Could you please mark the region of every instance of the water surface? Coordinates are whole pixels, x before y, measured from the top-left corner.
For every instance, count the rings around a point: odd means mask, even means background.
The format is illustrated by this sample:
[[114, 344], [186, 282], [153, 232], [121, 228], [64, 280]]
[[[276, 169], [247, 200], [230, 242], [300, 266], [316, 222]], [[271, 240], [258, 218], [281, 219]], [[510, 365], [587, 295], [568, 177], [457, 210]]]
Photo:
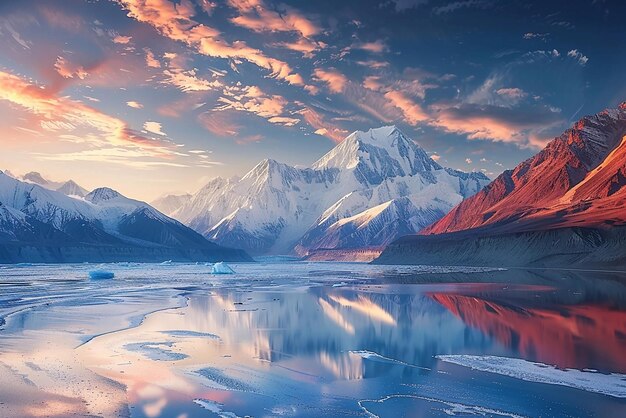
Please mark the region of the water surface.
[[232, 265], [237, 275], [211, 277], [209, 265], [110, 264], [97, 267], [116, 272], [114, 280], [88, 280], [90, 265], [3, 266], [0, 273], [0, 416], [111, 416], [187, 418], [213, 416], [356, 416], [405, 417], [472, 416], [535, 417], [621, 416], [626, 406], [626, 277], [618, 273], [371, 266], [363, 264], [289, 262]]

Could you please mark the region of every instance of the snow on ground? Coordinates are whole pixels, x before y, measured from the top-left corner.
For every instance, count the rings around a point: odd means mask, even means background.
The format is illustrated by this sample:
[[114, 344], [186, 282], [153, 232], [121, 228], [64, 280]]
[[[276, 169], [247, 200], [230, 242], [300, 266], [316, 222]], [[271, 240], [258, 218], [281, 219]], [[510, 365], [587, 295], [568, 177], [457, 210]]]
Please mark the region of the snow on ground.
[[626, 374], [606, 374], [590, 371], [584, 371], [569, 369], [561, 370], [549, 365], [527, 361], [522, 359], [491, 356], [461, 355], [440, 355], [435, 357], [442, 361], [470, 368], [476, 370], [503, 375], [527, 381], [555, 385], [561, 385], [620, 398], [626, 398]]

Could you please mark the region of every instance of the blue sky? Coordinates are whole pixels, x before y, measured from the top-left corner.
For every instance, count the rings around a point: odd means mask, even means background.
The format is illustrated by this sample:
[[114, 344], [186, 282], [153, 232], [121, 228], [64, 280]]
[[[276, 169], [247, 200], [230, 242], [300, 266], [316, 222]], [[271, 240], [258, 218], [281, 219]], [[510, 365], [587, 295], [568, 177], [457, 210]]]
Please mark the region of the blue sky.
[[73, 178], [87, 188], [108, 185], [128, 195], [149, 200], [168, 191], [194, 191], [214, 176], [242, 175], [258, 161], [267, 157], [295, 165], [309, 165], [352, 131], [395, 123], [444, 165], [465, 170], [481, 170], [492, 177], [532, 155], [581, 116], [614, 106], [626, 99], [624, 39], [626, 5], [618, 1], [500, 1], [478, 0], [444, 1], [429, 0], [341, 1], [202, 0], [26, 1], [0, 3], [0, 119], [2, 148], [0, 166], [18, 174], [37, 169], [54, 180]]

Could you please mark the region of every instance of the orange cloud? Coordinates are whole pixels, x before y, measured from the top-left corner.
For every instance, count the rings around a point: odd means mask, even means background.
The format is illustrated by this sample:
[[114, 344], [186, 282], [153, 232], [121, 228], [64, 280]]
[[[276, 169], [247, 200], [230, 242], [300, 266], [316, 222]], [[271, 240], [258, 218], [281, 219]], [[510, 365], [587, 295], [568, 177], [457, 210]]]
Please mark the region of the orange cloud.
[[150, 49], [146, 48], [144, 50], [146, 55], [145, 57], [146, 61], [146, 65], [151, 68], [160, 68], [161, 64], [159, 60], [157, 59], [156, 58], [154, 54]]
[[280, 117], [288, 101], [280, 95], [267, 95], [259, 88], [255, 86], [249, 86], [244, 88], [240, 92], [233, 89], [225, 91], [229, 97], [221, 97], [217, 100], [223, 104], [215, 110], [228, 110], [230, 109], [249, 112], [268, 119], [275, 117]]
[[355, 45], [355, 48], [363, 50], [374, 53], [380, 53], [385, 52], [388, 48], [386, 44], [386, 43], [381, 40], [379, 40], [372, 42], [368, 42]]
[[203, 127], [210, 132], [216, 135], [225, 137], [228, 136], [236, 136], [241, 128], [242, 127], [232, 121], [232, 118], [227, 113], [215, 112], [206, 112], [199, 115], [198, 120]]
[[542, 133], [551, 128], [562, 125], [561, 115], [542, 107], [525, 109], [517, 108], [513, 109], [504, 107], [492, 106], [462, 105], [460, 106], [443, 108], [439, 110], [430, 123], [434, 126], [453, 133], [464, 134], [470, 139], [486, 139], [495, 141], [516, 143], [521, 146], [540, 148], [547, 142], [542, 138]]
[[281, 6], [281, 12], [268, 9], [262, 0], [229, 0], [229, 4], [240, 12], [240, 15], [231, 19], [234, 24], [251, 30], [257, 32], [298, 32], [304, 37], [309, 37], [318, 34], [321, 30], [317, 25], [294, 9], [288, 6]]
[[124, 45], [129, 44], [132, 39], [133, 38], [129, 36], [125, 36], [117, 35], [113, 38], [113, 42], [117, 44], [120, 44]]
[[347, 135], [349, 132], [331, 124], [324, 120], [323, 116], [311, 108], [305, 108], [299, 112], [307, 123], [314, 129], [316, 134], [327, 137], [337, 143], [342, 141]]
[[126, 103], [129, 107], [137, 109], [141, 109], [144, 107], [141, 103], [134, 101], [129, 101]]
[[100, 134], [99, 137], [87, 136], [96, 142], [138, 147], [145, 150], [153, 150], [155, 155], [167, 154], [167, 149], [172, 145], [159, 141], [155, 141], [134, 133], [125, 122], [84, 104], [65, 97], [58, 97], [42, 87], [31, 83], [14, 75], [0, 71], [0, 100], [5, 100], [26, 110], [36, 117], [38, 123], [42, 130], [72, 130], [78, 127], [82, 127], [94, 130]]
[[348, 82], [347, 77], [334, 68], [326, 69], [318, 68], [314, 70], [314, 77], [318, 80], [324, 82], [328, 85], [329, 89], [332, 93], [341, 93], [345, 88]]
[[63, 57], [59, 56], [56, 61], [54, 67], [58, 74], [65, 78], [72, 78], [76, 77], [82, 80], [86, 78], [89, 74], [82, 66], [73, 64]]
[[221, 33], [217, 30], [198, 23], [192, 19], [195, 13], [193, 4], [187, 0], [176, 3], [165, 0], [152, 0], [148, 2], [143, 0], [117, 0], [128, 11], [128, 15], [138, 21], [146, 23], [152, 26], [165, 36], [171, 39], [183, 42], [194, 48], [200, 53], [208, 56], [229, 59], [240, 59], [245, 60], [270, 71], [272, 76], [286, 81], [292, 84], [302, 84], [302, 78], [294, 72], [287, 63], [267, 56], [260, 50], [250, 47], [244, 41], [227, 42], [220, 37]]
[[428, 120], [429, 116], [424, 111], [419, 104], [415, 103], [412, 99], [402, 92], [395, 90], [391, 90], [384, 95], [390, 102], [394, 106], [401, 110], [407, 122], [412, 125], [416, 125], [421, 122]]

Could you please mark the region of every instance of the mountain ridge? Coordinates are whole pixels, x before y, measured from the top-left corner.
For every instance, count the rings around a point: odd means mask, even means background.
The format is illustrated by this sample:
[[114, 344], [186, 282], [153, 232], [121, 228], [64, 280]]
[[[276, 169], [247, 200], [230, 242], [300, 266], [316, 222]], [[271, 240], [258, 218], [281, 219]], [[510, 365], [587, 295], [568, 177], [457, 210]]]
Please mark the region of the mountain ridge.
[[24, 262], [141, 261], [162, 261], [162, 257], [179, 260], [210, 261], [227, 260], [251, 261], [243, 251], [226, 248], [210, 242], [189, 228], [159, 212], [146, 203], [128, 198], [109, 188], [95, 189], [84, 198], [70, 197], [56, 191], [47, 189], [37, 184], [24, 182], [0, 172], [0, 263]]
[[595, 115], [585, 116], [535, 155], [513, 169], [505, 171], [476, 195], [462, 202], [441, 219], [421, 231], [418, 236], [406, 237], [390, 244], [377, 261], [381, 263], [449, 263], [474, 265], [479, 262], [495, 265], [543, 265], [550, 266], [591, 265], [620, 265], [626, 262], [626, 255], [619, 249], [626, 233], [626, 120], [626, 103], [621, 103], [617, 108], [604, 110]]
[[[334, 244], [352, 248], [358, 246], [357, 242], [379, 247], [406, 232], [415, 232], [440, 217], [457, 203], [476, 192], [489, 181], [482, 173], [466, 173], [440, 166], [417, 144], [408, 138], [395, 125], [353, 133], [307, 168], [298, 168], [270, 159], [263, 159], [241, 178], [213, 179], [179, 207], [168, 213], [213, 241], [226, 245], [239, 246], [255, 254], [277, 254], [294, 253], [305, 256], [333, 240], [326, 235], [343, 236]], [[395, 198], [411, 197], [402, 201], [407, 211], [417, 218], [425, 218], [421, 223], [412, 222], [409, 229], [401, 227], [398, 217], [385, 219], [389, 232], [384, 239], [372, 229], [368, 239], [363, 230], [348, 232], [353, 227], [348, 223], [334, 224], [342, 219], [352, 217], [387, 202], [396, 207]]]

